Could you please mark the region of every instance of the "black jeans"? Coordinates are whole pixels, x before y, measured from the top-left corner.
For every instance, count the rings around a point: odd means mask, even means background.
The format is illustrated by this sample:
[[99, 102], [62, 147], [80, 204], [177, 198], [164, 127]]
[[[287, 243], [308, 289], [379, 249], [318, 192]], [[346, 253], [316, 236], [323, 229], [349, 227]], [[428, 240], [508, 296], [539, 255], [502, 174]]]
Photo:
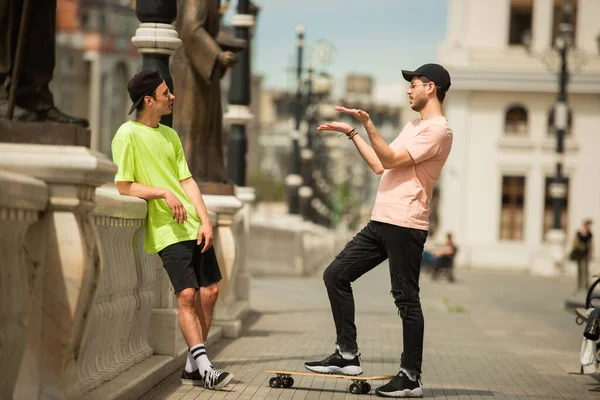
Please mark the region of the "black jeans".
[[401, 358], [401, 367], [421, 375], [424, 328], [424, 322], [419, 295], [419, 276], [423, 249], [427, 236], [427, 231], [403, 227], [375, 221], [370, 221], [344, 248], [324, 272], [324, 280], [330, 301], [337, 334], [337, 344], [342, 351], [354, 352], [358, 351], [356, 326], [354, 322], [355, 314], [355, 307], [351, 283], [389, 258], [389, 266], [391, 282], [391, 292], [403, 325], [403, 352]]

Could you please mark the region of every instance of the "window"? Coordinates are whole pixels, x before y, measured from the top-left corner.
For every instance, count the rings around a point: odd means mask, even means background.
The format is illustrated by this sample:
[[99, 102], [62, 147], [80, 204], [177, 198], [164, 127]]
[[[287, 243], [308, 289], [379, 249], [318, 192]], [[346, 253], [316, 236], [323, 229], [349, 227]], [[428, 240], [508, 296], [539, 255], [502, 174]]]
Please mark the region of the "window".
[[500, 224], [500, 240], [524, 240], [524, 212], [525, 190], [525, 176], [503, 176], [502, 183], [502, 198]]
[[514, 135], [523, 136], [528, 134], [528, 113], [526, 109], [522, 106], [510, 106], [507, 110], [505, 116], [505, 134], [510, 135]]
[[[548, 113], [547, 124], [547, 134], [551, 136], [555, 135], [554, 121], [554, 117], [555, 111], [553, 106]], [[567, 119], [567, 127], [566, 136], [569, 136], [571, 133], [573, 120], [572, 111], [569, 107]]]
[[533, 0], [511, 0], [509, 35], [509, 45], [522, 45], [523, 43], [522, 38], [526, 32], [531, 32], [532, 26], [532, 20]]
[[[554, 177], [546, 177], [545, 182], [544, 216], [543, 221], [543, 238], [545, 238], [546, 234], [553, 226], [553, 199], [550, 192], [550, 184], [554, 181]], [[560, 218], [562, 231], [568, 232], [568, 228], [567, 224], [568, 220], [568, 204], [569, 182], [568, 178], [563, 177], [566, 187], [566, 192], [561, 209], [561, 214]]]
[[[561, 6], [562, 0], [554, 0], [554, 6], [553, 19], [551, 45], [555, 47], [557, 34], [559, 33], [559, 26], [563, 19], [563, 10]], [[570, 20], [572, 26], [571, 39], [571, 44], [575, 46], [575, 35], [577, 23], [577, 0], [570, 0], [572, 5], [572, 12]]]

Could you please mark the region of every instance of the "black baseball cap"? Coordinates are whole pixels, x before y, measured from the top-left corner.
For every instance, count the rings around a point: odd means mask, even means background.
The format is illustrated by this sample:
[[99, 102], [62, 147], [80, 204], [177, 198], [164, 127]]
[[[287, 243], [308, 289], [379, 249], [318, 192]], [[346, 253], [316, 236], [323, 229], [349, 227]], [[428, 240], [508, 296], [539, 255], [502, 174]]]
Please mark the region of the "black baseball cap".
[[156, 70], [143, 70], [130, 79], [127, 87], [130, 98], [133, 103], [128, 113], [131, 114], [143, 100], [145, 96], [150, 95], [164, 80]]
[[402, 70], [402, 74], [405, 80], [411, 82], [412, 78], [416, 76], [424, 76], [433, 82], [445, 92], [447, 92], [451, 85], [451, 81], [450, 76], [448, 72], [445, 68], [438, 64], [430, 63], [421, 66], [414, 71]]

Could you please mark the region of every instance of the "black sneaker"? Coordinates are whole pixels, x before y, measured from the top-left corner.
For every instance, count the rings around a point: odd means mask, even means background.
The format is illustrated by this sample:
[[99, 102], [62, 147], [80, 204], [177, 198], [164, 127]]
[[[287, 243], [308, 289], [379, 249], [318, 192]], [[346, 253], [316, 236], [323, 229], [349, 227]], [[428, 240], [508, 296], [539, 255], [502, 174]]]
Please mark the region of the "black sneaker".
[[234, 375], [230, 373], [226, 372], [221, 372], [214, 368], [210, 368], [212, 369], [207, 370], [203, 378], [204, 384], [205, 387], [214, 390], [219, 390], [227, 384], [232, 380]]
[[352, 360], [347, 360], [342, 357], [337, 349], [333, 354], [320, 361], [306, 362], [304, 365], [306, 369], [314, 372], [328, 374], [340, 374], [353, 376], [362, 374], [362, 369], [360, 366], [359, 356], [357, 354]]
[[401, 370], [396, 376], [392, 378], [390, 382], [376, 389], [375, 392], [378, 396], [384, 397], [407, 398], [419, 398], [423, 397], [423, 393], [418, 376], [417, 381], [413, 381]]
[[185, 385], [204, 386], [204, 382], [199, 370], [191, 371], [193, 372], [188, 372], [184, 370], [181, 375], [181, 383]]

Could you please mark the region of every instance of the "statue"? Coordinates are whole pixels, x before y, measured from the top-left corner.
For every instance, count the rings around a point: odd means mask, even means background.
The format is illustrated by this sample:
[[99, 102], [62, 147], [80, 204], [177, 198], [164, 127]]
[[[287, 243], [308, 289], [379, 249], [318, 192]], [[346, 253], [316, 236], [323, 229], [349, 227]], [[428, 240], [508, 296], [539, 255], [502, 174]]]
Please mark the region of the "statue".
[[66, 115], [55, 107], [53, 96], [49, 89], [49, 84], [52, 79], [55, 61], [56, 0], [36, 0], [34, 5], [34, 0], [2, 0], [0, 6], [0, 117], [7, 117], [26, 122], [44, 122], [49, 121], [68, 124], [75, 124], [86, 128], [90, 125], [87, 120]]
[[221, 15], [224, 11], [219, 0], [178, 0], [178, 13], [176, 28], [183, 45], [177, 50], [172, 59], [172, 67], [174, 82], [174, 129], [181, 135], [185, 153], [192, 175], [201, 182], [228, 183], [225, 165], [222, 101], [220, 83], [228, 68], [238, 62], [235, 53], [245, 48], [245, 41], [229, 37], [219, 37]]

